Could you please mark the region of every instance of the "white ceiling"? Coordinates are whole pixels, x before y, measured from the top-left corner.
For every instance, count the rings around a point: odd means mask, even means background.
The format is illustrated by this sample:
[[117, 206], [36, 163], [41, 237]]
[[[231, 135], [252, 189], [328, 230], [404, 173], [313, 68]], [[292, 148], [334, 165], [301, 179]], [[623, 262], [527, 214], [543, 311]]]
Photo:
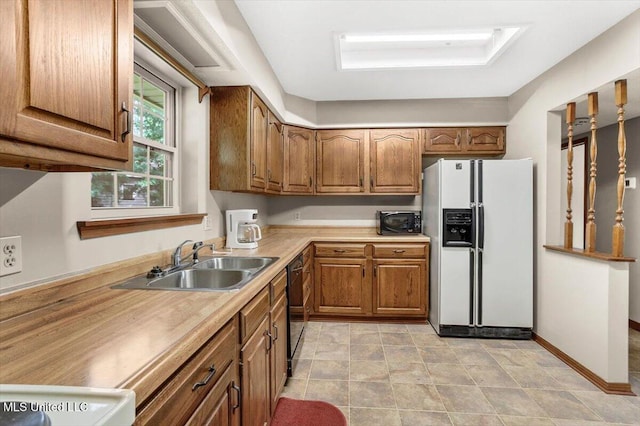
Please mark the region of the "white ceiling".
[[[234, 0], [285, 91], [290, 94], [317, 101], [351, 100], [497, 97], [510, 95], [640, 7], [640, 0], [585, 0], [476, 1], [436, 0]], [[526, 31], [496, 60], [488, 66], [460, 69], [420, 69], [357, 71], [337, 71], [334, 35], [341, 32], [368, 32], [421, 31], [505, 26], [514, 24], [527, 26]]]

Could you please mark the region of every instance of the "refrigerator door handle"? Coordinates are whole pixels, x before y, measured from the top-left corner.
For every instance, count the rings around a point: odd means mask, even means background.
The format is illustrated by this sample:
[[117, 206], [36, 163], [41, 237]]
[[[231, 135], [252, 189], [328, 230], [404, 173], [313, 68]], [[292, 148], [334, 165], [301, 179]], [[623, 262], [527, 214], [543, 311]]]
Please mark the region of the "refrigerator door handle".
[[484, 208], [483, 204], [479, 204], [478, 209], [478, 214], [479, 218], [478, 225], [478, 248], [480, 249], [484, 249], [484, 233], [485, 235], [484, 228], [485, 223], [484, 216]]
[[483, 251], [480, 247], [477, 254], [477, 274], [476, 278], [477, 282], [477, 303], [476, 310], [477, 308], [477, 313], [476, 326], [481, 327], [483, 322], [482, 319], [482, 307], [483, 285]]
[[469, 324], [471, 326], [475, 325], [475, 317], [474, 319], [475, 311], [475, 252], [475, 248], [470, 248], [470, 253], [469, 260], [470, 258], [469, 269]]

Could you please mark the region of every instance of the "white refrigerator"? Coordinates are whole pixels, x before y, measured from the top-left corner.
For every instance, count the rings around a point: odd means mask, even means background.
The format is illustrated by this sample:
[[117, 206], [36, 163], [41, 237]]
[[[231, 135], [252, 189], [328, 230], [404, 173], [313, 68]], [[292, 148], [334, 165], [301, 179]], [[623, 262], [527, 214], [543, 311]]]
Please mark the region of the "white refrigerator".
[[429, 321], [440, 336], [512, 338], [519, 339], [531, 338], [533, 319], [533, 168], [531, 159], [517, 160], [440, 160], [423, 171], [423, 233], [431, 238], [430, 280], [430, 304]]

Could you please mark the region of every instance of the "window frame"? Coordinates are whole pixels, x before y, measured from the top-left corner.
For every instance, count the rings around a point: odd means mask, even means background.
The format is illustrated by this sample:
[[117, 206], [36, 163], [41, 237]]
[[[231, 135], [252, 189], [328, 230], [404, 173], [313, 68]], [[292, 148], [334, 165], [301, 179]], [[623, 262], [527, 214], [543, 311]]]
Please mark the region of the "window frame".
[[[161, 215], [175, 215], [180, 213], [180, 175], [180, 167], [181, 151], [180, 147], [181, 123], [182, 112], [181, 108], [182, 90], [180, 85], [167, 76], [167, 74], [136, 57], [134, 61], [134, 72], [163, 89], [172, 91], [173, 102], [166, 101], [166, 116], [174, 118], [166, 120], [165, 134], [171, 136], [171, 145], [166, 135], [164, 144], [143, 138], [133, 136], [133, 144], [139, 144], [167, 152], [172, 153], [171, 166], [172, 183], [171, 188], [172, 206], [124, 207], [93, 207], [89, 196], [89, 206], [92, 219], [99, 219], [133, 217], [141, 217]], [[113, 176], [117, 188], [117, 176], [124, 173], [140, 175], [131, 171], [114, 171]], [[89, 193], [91, 189], [91, 182], [89, 182]], [[150, 176], [148, 170], [146, 176]]]

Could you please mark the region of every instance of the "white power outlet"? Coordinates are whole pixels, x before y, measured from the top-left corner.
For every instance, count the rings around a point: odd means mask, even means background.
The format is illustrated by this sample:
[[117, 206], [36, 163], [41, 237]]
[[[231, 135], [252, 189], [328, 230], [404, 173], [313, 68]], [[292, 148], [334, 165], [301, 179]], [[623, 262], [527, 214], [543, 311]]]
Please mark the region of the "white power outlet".
[[21, 240], [21, 236], [14, 236], [10, 237], [0, 237], [0, 276], [4, 276], [20, 272], [22, 271], [22, 261]]
[[208, 216], [204, 216], [203, 223], [203, 229], [206, 230], [211, 230], [212, 228], [212, 224], [211, 217], [207, 215]]
[[297, 211], [294, 214], [294, 220], [297, 221], [301, 220], [301, 212]]

